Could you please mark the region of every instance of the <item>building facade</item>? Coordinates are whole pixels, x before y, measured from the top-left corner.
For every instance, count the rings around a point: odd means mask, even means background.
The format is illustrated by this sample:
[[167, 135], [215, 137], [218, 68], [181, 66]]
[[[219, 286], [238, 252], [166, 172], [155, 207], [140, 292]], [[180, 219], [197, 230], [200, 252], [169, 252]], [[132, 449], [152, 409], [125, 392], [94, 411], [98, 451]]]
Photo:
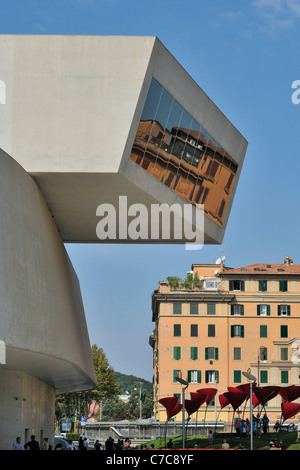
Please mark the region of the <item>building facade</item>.
[[[182, 285], [172, 287], [168, 281], [160, 283], [153, 295], [153, 320], [156, 326], [150, 339], [154, 355], [154, 395], [159, 419], [165, 419], [165, 409], [157, 402], [161, 397], [178, 396], [181, 400], [181, 386], [176, 379], [177, 375], [189, 383], [186, 394], [188, 400], [190, 393], [208, 387], [214, 387], [218, 390], [215, 399], [208, 405], [208, 419], [215, 420], [218, 414], [220, 419], [231, 423], [233, 408], [229, 406], [222, 409], [217, 396], [228, 391], [228, 387], [236, 387], [247, 382], [242, 372], [249, 372], [256, 377], [258, 386], [273, 385], [283, 387], [291, 385], [300, 385], [298, 351], [300, 335], [300, 265], [294, 264], [290, 258], [286, 258], [282, 264], [256, 264], [235, 269], [225, 267], [223, 263], [211, 265], [193, 265], [192, 270], [188, 275], [195, 284], [187, 288]], [[278, 395], [266, 404], [266, 411], [272, 423], [281, 418], [282, 397]]]

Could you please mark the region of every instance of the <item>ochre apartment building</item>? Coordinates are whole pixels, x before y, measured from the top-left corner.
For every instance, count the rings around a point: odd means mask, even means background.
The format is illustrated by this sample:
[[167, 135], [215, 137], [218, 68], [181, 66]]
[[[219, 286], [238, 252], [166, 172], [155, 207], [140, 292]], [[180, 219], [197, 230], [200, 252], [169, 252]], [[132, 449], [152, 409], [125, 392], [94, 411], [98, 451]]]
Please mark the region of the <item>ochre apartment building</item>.
[[[149, 342], [153, 348], [154, 378], [154, 399], [159, 420], [166, 420], [165, 408], [159, 404], [158, 400], [165, 397], [178, 396], [181, 401], [182, 387], [175, 377], [180, 377], [190, 383], [185, 393], [186, 399], [190, 399], [190, 393], [206, 387], [214, 387], [218, 390], [215, 398], [207, 408], [207, 420], [215, 421], [216, 417], [229, 423], [232, 419], [233, 408], [229, 405], [221, 409], [218, 396], [228, 391], [228, 387], [234, 387], [248, 382], [242, 372], [250, 372], [257, 380], [256, 384], [261, 387], [271, 385], [283, 387], [291, 385], [300, 385], [298, 350], [300, 335], [300, 266], [287, 257], [282, 264], [255, 264], [234, 269], [225, 267], [222, 262], [213, 265], [195, 264], [187, 277], [195, 283], [186, 287], [182, 284], [175, 286], [169, 281], [160, 282], [152, 297], [152, 309], [155, 328]], [[281, 407], [282, 397], [278, 395], [266, 403], [266, 410], [272, 424], [281, 417]], [[248, 400], [245, 417], [249, 415], [250, 400]], [[174, 420], [182, 420], [181, 412]], [[297, 416], [291, 421], [298, 422]], [[254, 409], [254, 414], [262, 409]]]

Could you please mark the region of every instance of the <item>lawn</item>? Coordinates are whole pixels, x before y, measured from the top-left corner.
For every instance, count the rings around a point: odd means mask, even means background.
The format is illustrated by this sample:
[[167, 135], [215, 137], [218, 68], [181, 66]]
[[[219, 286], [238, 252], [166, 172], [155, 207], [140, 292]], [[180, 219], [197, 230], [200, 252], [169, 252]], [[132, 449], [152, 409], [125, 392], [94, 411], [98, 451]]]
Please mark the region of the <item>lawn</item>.
[[[203, 449], [220, 449], [225, 438], [231, 449], [237, 449], [240, 444], [246, 449], [250, 450], [250, 437], [242, 438], [244, 437], [238, 438], [235, 433], [214, 433], [213, 443], [209, 446], [208, 437], [191, 435], [192, 436], [186, 436], [185, 443], [185, 448], [190, 449], [195, 449], [195, 444], [198, 443], [198, 448]], [[300, 441], [298, 441], [297, 432], [290, 432], [282, 431], [278, 433], [274, 432], [267, 433], [267, 436], [253, 437], [253, 450], [278, 450], [274, 448], [270, 449], [270, 440], [277, 441], [283, 440], [287, 450], [300, 450]], [[146, 446], [149, 448], [151, 444], [154, 444], [155, 449], [162, 449], [166, 448], [166, 443], [169, 439], [168, 437], [166, 441], [162, 438], [147, 442]], [[178, 436], [171, 439], [176, 449], [182, 449], [182, 436]], [[137, 450], [140, 446], [136, 446]]]

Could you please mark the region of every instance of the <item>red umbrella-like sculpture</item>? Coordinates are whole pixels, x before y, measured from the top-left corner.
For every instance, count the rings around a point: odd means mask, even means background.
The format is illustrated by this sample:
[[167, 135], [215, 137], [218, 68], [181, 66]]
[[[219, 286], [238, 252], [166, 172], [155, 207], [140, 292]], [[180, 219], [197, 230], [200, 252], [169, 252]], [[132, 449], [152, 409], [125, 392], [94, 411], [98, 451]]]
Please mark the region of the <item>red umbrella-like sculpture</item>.
[[[237, 386], [236, 389], [242, 391], [246, 396], [244, 408], [243, 415], [244, 417], [245, 410], [247, 403], [247, 402], [250, 398], [250, 382], [243, 384]], [[256, 403], [255, 407], [256, 406], [259, 404], [259, 400], [258, 402], [255, 396], [255, 400], [252, 401], [254, 407], [254, 401], [257, 402]], [[256, 383], [252, 383], [252, 388], [253, 390], [255, 386], [256, 388]], [[252, 393], [252, 397], [254, 396]]]
[[300, 386], [292, 385], [291, 386], [283, 387], [281, 389], [279, 393], [282, 397], [285, 402], [291, 402], [295, 400], [300, 397]]
[[168, 420], [170, 419], [177, 414], [182, 410], [182, 405], [178, 403], [178, 397], [166, 397], [158, 400], [159, 403], [163, 405], [166, 409], [167, 415], [167, 419], [165, 423], [165, 446], [166, 444], [166, 428]]
[[242, 392], [238, 390], [234, 391], [229, 391], [224, 393], [223, 395], [228, 401], [231, 405], [233, 407], [234, 411], [243, 403], [246, 398], [246, 395]]
[[196, 424], [196, 428], [197, 430], [197, 425], [198, 411], [200, 407], [207, 399], [207, 390], [206, 392], [204, 388], [204, 392], [201, 390], [200, 390], [195, 393], [196, 392], [192, 392], [190, 393], [191, 399], [195, 404], [196, 407], [197, 405]]
[[186, 398], [185, 403], [185, 407], [188, 414], [190, 416], [198, 410], [200, 405], [200, 402], [194, 399], [188, 400]]
[[[161, 404], [166, 408], [167, 415], [167, 419], [169, 419], [175, 415], [172, 412], [178, 403], [178, 397], [166, 397], [160, 399], [159, 402]], [[179, 409], [176, 414], [180, 411]]]
[[291, 418], [291, 417], [296, 415], [300, 410], [300, 404], [297, 403], [283, 402], [281, 405], [282, 410], [283, 422], [287, 419]]
[[234, 416], [235, 412], [245, 400], [246, 398], [246, 394], [245, 394], [241, 391], [233, 387], [229, 387], [227, 388], [232, 390], [231, 391], [225, 392], [223, 395], [229, 402], [233, 408], [234, 411], [232, 419], [232, 426], [233, 428], [233, 424]]
[[204, 428], [205, 426], [205, 422], [207, 410], [208, 405], [209, 405], [214, 398], [217, 392], [217, 389], [215, 388], [204, 388], [196, 391], [196, 392], [200, 394], [205, 395], [205, 400], [206, 406], [204, 418]]
[[253, 391], [255, 395], [258, 399], [264, 408], [267, 402], [274, 398], [278, 395], [282, 388], [283, 387], [277, 386], [265, 386], [263, 387], [255, 387]]
[[216, 429], [219, 416], [223, 408], [229, 405], [230, 403], [226, 397], [225, 398], [224, 394], [220, 394], [218, 397], [220, 405], [220, 409], [218, 415], [216, 419], [215, 426], [215, 431], [216, 433]]

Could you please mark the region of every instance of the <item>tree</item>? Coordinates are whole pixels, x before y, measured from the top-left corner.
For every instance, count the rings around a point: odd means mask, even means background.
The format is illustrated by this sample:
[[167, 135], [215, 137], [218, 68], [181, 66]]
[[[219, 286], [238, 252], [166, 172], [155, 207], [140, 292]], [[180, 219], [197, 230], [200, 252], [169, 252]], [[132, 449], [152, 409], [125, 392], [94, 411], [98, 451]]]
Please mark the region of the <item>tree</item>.
[[101, 401], [113, 398], [120, 394], [120, 389], [119, 385], [116, 380], [114, 370], [110, 365], [102, 348], [98, 348], [95, 344], [92, 347], [92, 353], [94, 364], [95, 372], [97, 380], [98, 387], [95, 394], [98, 400]]
[[95, 344], [92, 347], [92, 354], [97, 382], [97, 388], [93, 390], [78, 392], [74, 392], [58, 395], [56, 399], [55, 410], [57, 420], [63, 417], [71, 417], [75, 415], [78, 417], [87, 417], [89, 413], [89, 407], [93, 401], [102, 402], [107, 399], [111, 399], [117, 396], [120, 392], [119, 386], [114, 377], [114, 370], [110, 365], [102, 348], [98, 348]]

